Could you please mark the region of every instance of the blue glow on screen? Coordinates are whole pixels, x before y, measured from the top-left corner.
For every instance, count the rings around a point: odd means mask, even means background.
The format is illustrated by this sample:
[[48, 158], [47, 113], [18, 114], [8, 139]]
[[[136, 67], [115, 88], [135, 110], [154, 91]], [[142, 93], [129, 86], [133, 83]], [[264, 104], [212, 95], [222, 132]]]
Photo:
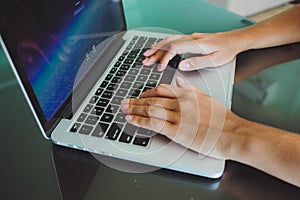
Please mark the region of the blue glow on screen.
[[[85, 1], [77, 1], [69, 8], [70, 12], [65, 15], [63, 20], [63, 24], [59, 22], [57, 27], [53, 27], [53, 31], [39, 33], [43, 45], [35, 50], [35, 54], [39, 57], [34, 65], [28, 65], [25, 69], [33, 88], [35, 94], [39, 102], [47, 121], [51, 119], [62, 104], [71, 93], [73, 89], [76, 75], [87, 53], [91, 52], [93, 46], [98, 44], [109, 36], [102, 33], [119, 31], [124, 26], [123, 21], [121, 8], [119, 2], [108, 0], [87, 0]], [[51, 23], [56, 24], [55, 21]], [[54, 10], [53, 14], [56, 14]]]

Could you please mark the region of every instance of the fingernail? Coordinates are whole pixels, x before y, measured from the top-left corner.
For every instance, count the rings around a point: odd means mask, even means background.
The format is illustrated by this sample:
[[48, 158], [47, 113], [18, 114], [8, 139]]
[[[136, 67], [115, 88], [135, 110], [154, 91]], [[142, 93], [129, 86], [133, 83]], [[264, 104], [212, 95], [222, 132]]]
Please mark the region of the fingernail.
[[144, 56], [147, 56], [151, 51], [149, 48], [148, 50], [144, 52]]
[[146, 57], [142, 62], [144, 63], [142, 64], [148, 63], [146, 62], [150, 59]]
[[163, 71], [163, 65], [159, 64], [157, 68], [158, 71]]
[[181, 63], [180, 68], [182, 70], [189, 70], [191, 68], [189, 63], [186, 61], [185, 61]]
[[121, 108], [122, 112], [127, 112], [129, 107], [129, 104], [121, 104]]
[[123, 99], [121, 102], [121, 104], [129, 104], [130, 103], [130, 99]]
[[186, 81], [182, 78], [178, 76], [177, 77], [177, 81], [178, 81], [180, 85], [182, 85], [186, 84]]
[[141, 98], [145, 97], [145, 92], [144, 92], [140, 95], [140, 99]]
[[126, 121], [128, 122], [132, 121], [133, 117], [130, 115], [126, 115], [125, 118]]

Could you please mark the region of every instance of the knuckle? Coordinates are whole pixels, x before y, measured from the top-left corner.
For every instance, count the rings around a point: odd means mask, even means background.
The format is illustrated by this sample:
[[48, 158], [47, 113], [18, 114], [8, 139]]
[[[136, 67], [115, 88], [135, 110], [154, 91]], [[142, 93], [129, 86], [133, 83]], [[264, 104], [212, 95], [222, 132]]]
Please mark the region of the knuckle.
[[150, 116], [152, 111], [152, 106], [149, 106], [145, 108], [145, 114], [144, 112], [145, 116]]
[[156, 93], [161, 94], [165, 87], [163, 84], [161, 84], [154, 89]]
[[177, 46], [175, 42], [173, 42], [169, 44], [169, 51], [174, 52], [175, 51]]
[[133, 120], [139, 125], [144, 127], [148, 125], [146, 124], [148, 124], [146, 119], [144, 118], [135, 116]]

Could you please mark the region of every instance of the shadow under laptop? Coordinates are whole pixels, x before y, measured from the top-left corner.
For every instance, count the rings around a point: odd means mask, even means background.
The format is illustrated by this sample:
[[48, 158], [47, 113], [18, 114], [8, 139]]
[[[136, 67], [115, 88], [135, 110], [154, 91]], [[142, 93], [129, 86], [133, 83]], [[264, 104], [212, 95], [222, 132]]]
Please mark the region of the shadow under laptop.
[[[163, 169], [147, 173], [129, 173], [116, 170], [109, 167], [103, 164], [93, 155], [89, 153], [59, 146], [53, 144], [52, 151], [53, 162], [56, 172], [61, 193], [63, 199], [94, 199], [98, 198], [121, 199], [196, 199], [200, 199], [209, 197], [222, 198], [225, 194], [218, 190], [220, 179], [212, 179], [200, 177]], [[95, 156], [102, 156], [101, 160], [105, 159], [107, 162], [111, 162], [115, 166], [119, 164], [116, 168], [131, 167], [136, 169], [148, 167], [144, 165], [99, 155]]]

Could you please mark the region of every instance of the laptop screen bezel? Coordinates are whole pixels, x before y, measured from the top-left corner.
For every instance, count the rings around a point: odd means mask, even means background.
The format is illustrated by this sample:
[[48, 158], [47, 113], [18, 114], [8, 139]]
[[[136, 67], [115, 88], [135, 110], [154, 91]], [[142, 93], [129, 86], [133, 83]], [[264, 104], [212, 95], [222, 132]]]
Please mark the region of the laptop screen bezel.
[[[21, 88], [25, 94], [30, 105], [32, 112], [34, 112], [34, 115], [40, 126], [43, 130], [46, 137], [50, 138], [53, 130], [62, 118], [66, 118], [66, 116], [72, 116], [72, 113], [65, 114], [70, 111], [70, 107], [72, 107], [72, 101], [73, 91], [70, 94], [57, 110], [50, 120], [47, 120], [38, 100], [36, 96], [23, 66], [19, 63], [15, 63], [12, 57], [12, 53], [11, 53], [9, 48], [6, 44], [5, 39], [5, 35], [0, 32], [1, 45], [5, 52], [10, 62], [10, 64], [14, 71], [17, 79], [21, 83]], [[124, 26], [118, 31], [121, 33], [126, 31], [127, 27], [124, 8], [122, 0], [120, 0], [119, 3], [122, 18]], [[88, 72], [77, 85], [79, 88], [87, 78]], [[89, 71], [95, 70], [95, 66], [93, 66]]]

